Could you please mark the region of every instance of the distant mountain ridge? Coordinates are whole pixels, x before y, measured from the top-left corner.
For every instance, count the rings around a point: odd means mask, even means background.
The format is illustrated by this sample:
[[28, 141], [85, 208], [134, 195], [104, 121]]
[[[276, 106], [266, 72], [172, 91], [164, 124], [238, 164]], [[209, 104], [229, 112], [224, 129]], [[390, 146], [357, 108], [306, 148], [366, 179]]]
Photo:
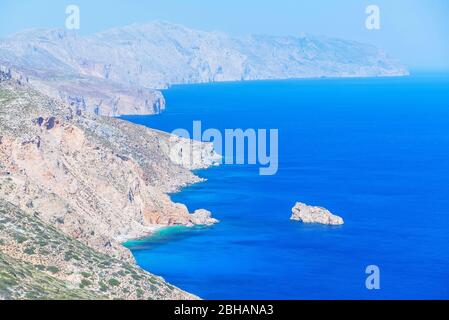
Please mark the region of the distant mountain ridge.
[[382, 51], [373, 46], [351, 41], [312, 36], [290, 37], [260, 36], [233, 37], [224, 33], [198, 31], [166, 22], [157, 21], [145, 24], [138, 24], [112, 29], [89, 36], [82, 36], [66, 30], [30, 30], [19, 33], [0, 41], [0, 66], [4, 69], [11, 69], [25, 80], [48, 95], [59, 98], [82, 110], [112, 116], [127, 114], [152, 114], [161, 112], [166, 107], [162, 94], [156, 90], [174, 84], [199, 83], [229, 81], [300, 78], [313, 77], [356, 77], [401, 76], [409, 74], [406, 68]]

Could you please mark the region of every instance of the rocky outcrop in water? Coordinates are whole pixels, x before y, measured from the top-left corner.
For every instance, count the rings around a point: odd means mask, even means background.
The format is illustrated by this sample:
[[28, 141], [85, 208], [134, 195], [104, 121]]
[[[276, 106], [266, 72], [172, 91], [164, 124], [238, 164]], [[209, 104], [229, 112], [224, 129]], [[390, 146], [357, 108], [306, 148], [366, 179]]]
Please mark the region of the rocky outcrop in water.
[[301, 203], [297, 203], [292, 210], [291, 220], [299, 221], [305, 223], [314, 223], [328, 225], [344, 225], [344, 220], [340, 217], [333, 214], [325, 208], [313, 206], [309, 206], [305, 204]]
[[204, 32], [165, 22], [158, 21], [112, 29], [89, 36], [83, 36], [64, 30], [27, 30], [0, 41], [0, 65], [13, 70], [42, 92], [71, 104], [78, 109], [102, 115], [116, 116], [126, 114], [154, 114], [164, 109], [164, 101], [160, 92], [153, 90], [175, 84], [250, 80], [324, 77], [356, 77], [397, 76], [407, 75], [408, 71], [398, 62], [373, 46], [351, 41], [313, 36], [284, 37], [260, 36], [233, 37], [219, 32]]
[[215, 224], [219, 222], [217, 219], [213, 218], [211, 212], [207, 210], [201, 209], [195, 211], [192, 215], [193, 222], [195, 225], [199, 225], [210, 226]]

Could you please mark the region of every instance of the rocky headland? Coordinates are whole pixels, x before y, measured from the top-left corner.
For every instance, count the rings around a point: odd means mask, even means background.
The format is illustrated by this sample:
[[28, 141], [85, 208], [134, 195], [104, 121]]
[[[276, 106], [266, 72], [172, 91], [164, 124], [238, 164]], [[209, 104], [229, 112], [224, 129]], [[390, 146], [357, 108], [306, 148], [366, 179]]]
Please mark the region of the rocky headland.
[[309, 206], [305, 204], [301, 203], [296, 203], [292, 210], [291, 220], [299, 221], [303, 223], [314, 223], [328, 225], [343, 225], [344, 223], [343, 218], [333, 214], [328, 210], [324, 208], [315, 206]]
[[[173, 203], [167, 194], [189, 184], [202, 181], [189, 170], [208, 167], [218, 159], [211, 145], [179, 138], [118, 119], [85, 113], [71, 106], [45, 96], [7, 74], [1, 72], [0, 91], [0, 243], [1, 261], [11, 272], [0, 272], [0, 297], [27, 298], [26, 287], [38, 285], [34, 280], [45, 279], [55, 285], [68, 287], [67, 297], [138, 298], [165, 299], [194, 297], [139, 269], [134, 263], [132, 255], [121, 243], [128, 239], [146, 236], [156, 229], [164, 226], [185, 225], [210, 225], [217, 222], [207, 210], [199, 210], [191, 215], [185, 205]], [[38, 294], [37, 288], [30, 297], [51, 298], [52, 288]], [[23, 276], [12, 272], [17, 264], [24, 270]], [[11, 285], [16, 285], [21, 290], [12, 290]], [[140, 286], [142, 281], [148, 281], [147, 285]], [[49, 235], [40, 235], [42, 229]]]

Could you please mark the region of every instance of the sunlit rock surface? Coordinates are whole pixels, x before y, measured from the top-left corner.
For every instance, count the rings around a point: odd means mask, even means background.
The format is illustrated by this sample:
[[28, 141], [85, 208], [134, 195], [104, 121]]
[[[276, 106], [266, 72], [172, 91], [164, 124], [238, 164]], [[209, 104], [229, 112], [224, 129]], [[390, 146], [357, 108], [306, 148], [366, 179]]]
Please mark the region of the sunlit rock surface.
[[314, 223], [328, 225], [344, 225], [344, 220], [340, 217], [333, 214], [329, 211], [321, 207], [311, 206], [301, 203], [297, 203], [292, 210], [291, 220], [299, 221], [305, 223]]

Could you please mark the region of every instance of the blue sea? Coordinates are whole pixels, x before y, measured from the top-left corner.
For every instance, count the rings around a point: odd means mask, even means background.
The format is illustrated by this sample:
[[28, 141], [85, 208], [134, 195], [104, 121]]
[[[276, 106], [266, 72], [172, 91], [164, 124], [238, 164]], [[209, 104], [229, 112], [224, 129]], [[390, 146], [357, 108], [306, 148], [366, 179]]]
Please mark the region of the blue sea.
[[[171, 197], [174, 201], [186, 204], [191, 211], [202, 207], [209, 210], [222, 222], [210, 228], [191, 228], [175, 227], [162, 230], [150, 238], [127, 243], [139, 265], [150, 272], [160, 275], [172, 284], [206, 299], [449, 299], [449, 75], [420, 74], [402, 78], [344, 79], [321, 79], [210, 84], [174, 86], [164, 92], [168, 108], [162, 115], [123, 117], [130, 121], [169, 132], [178, 128], [192, 129], [192, 121], [201, 120], [203, 128], [279, 129], [279, 172], [273, 176], [261, 176], [257, 165], [225, 165], [197, 172], [206, 182], [189, 187]], [[290, 221], [292, 207], [297, 201], [324, 207], [345, 219], [345, 226], [306, 225]], [[366, 267], [374, 264], [380, 268], [380, 290], [368, 290], [365, 285]]]

